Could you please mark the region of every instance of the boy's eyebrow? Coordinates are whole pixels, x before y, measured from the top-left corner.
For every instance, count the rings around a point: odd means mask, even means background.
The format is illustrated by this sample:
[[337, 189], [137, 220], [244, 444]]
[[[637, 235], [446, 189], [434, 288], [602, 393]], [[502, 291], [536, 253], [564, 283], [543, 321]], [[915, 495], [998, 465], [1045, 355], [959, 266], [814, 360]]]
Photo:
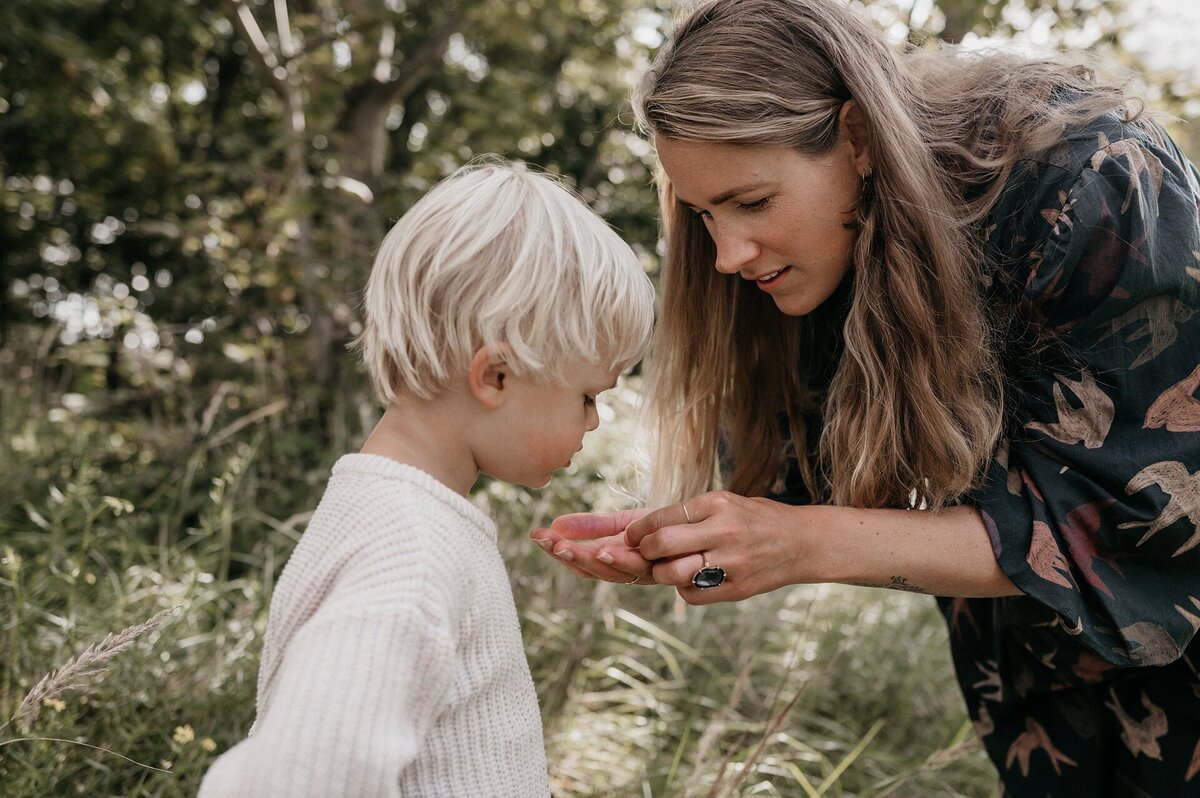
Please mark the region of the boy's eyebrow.
[[[726, 202], [737, 195], [758, 189], [768, 185], [769, 181], [760, 181], [755, 183], [747, 184], [725, 191], [709, 200], [710, 206], [718, 206]], [[676, 198], [684, 205], [692, 208], [696, 207], [693, 203], [676, 194]]]

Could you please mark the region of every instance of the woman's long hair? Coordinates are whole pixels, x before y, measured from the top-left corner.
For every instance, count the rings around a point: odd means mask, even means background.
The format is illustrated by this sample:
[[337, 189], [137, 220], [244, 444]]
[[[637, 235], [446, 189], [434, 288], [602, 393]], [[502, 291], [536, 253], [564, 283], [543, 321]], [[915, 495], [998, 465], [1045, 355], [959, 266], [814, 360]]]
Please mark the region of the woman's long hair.
[[[707, 0], [683, 17], [634, 94], [639, 123], [654, 137], [790, 148], [817, 157], [839, 143], [839, 110], [852, 98], [866, 117], [873, 173], [850, 215], [856, 234], [851, 254], [848, 297], [801, 318], [782, 315], [761, 290], [715, 271], [715, 247], [703, 224], [681, 205], [664, 179], [662, 198], [667, 248], [663, 266], [663, 305], [648, 366], [647, 401], [658, 439], [651, 465], [652, 500], [671, 501], [714, 486], [719, 458], [733, 465], [724, 487], [745, 496], [769, 492], [783, 465], [785, 437], [791, 437], [807, 488], [816, 500], [861, 507], [944, 506], [976, 486], [1003, 430], [1005, 380], [999, 364], [997, 325], [985, 302], [981, 225], [1017, 162], [1059, 143], [1066, 127], [1120, 109], [1129, 121], [1136, 117], [1123, 87], [1098, 85], [1089, 69], [1001, 55], [966, 55], [949, 48], [898, 56], [867, 22], [833, 0]], [[818, 442], [805, 418], [823, 418]]]

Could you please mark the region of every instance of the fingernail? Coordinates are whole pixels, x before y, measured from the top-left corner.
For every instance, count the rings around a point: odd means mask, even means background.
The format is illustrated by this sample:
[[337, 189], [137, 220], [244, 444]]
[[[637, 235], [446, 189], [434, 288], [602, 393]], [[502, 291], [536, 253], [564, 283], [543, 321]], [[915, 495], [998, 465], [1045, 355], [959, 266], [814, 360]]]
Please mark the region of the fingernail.
[[555, 556], [556, 556], [563, 560], [569, 561], [573, 561], [574, 557], [573, 554], [569, 549], [563, 548], [563, 549], [554, 551]]
[[553, 548], [553, 544], [550, 540], [546, 539], [535, 538], [534, 542], [545, 551], [549, 551]]
[[613, 564], [614, 559], [610, 553], [606, 551], [600, 551], [596, 556], [598, 560], [606, 564]]

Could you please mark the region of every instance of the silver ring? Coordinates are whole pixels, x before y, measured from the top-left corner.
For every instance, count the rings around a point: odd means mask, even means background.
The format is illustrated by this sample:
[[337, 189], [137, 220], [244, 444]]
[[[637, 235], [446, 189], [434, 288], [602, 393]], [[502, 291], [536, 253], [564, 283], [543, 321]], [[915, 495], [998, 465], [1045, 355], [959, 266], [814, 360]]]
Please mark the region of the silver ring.
[[684, 514], [688, 524], [692, 523], [690, 516], [686, 507], [686, 503], [681, 501], [681, 505]]
[[633, 579], [629, 582], [627, 583], [623, 583], [621, 584], [627, 585], [631, 585], [637, 583], [640, 578], [640, 577], [635, 575]]
[[724, 569], [719, 566], [709, 564], [706, 555], [702, 553], [702, 557], [703, 567], [694, 574], [691, 581], [693, 586], [698, 589], [708, 589], [719, 587], [726, 579], [727, 574]]

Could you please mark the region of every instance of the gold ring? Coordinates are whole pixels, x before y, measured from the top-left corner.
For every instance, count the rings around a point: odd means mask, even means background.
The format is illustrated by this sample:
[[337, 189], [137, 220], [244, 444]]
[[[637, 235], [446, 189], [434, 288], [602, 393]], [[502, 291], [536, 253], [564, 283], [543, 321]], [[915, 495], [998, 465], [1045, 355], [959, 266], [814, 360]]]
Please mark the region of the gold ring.
[[681, 506], [686, 519], [688, 524], [692, 523], [690, 516], [686, 507], [686, 503], [681, 501]]
[[626, 585], [631, 585], [636, 583], [640, 578], [640, 577], [635, 575], [633, 579], [630, 582], [626, 583], [622, 583]]

